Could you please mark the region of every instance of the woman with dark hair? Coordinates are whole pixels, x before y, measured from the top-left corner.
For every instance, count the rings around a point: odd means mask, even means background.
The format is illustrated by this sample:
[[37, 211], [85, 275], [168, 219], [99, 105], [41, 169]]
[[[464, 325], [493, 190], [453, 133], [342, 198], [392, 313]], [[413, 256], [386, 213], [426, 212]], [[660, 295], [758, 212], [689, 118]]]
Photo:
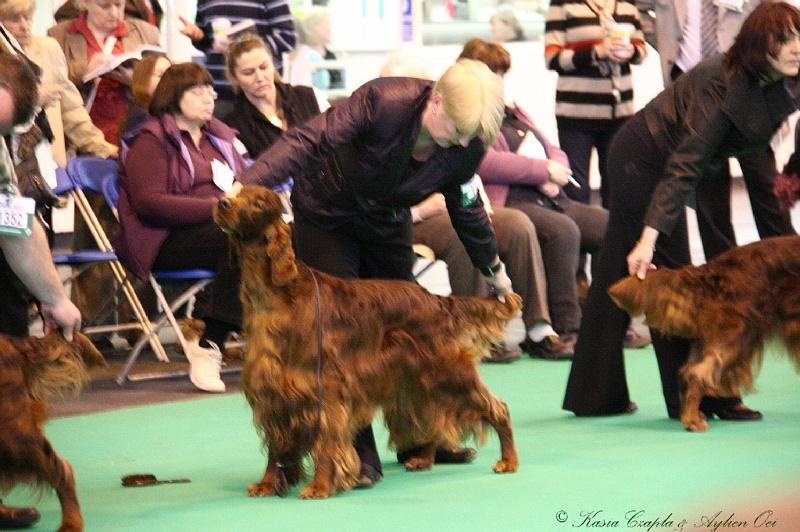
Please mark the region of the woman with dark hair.
[[152, 269], [209, 269], [217, 272], [213, 283], [200, 294], [196, 313], [206, 324], [204, 335], [199, 342], [190, 342], [186, 354], [191, 365], [190, 378], [194, 385], [205, 391], [222, 392], [226, 388], [220, 378], [221, 353], [219, 347], [231, 332], [241, 328], [241, 307], [238, 296], [239, 274], [229, 259], [227, 237], [213, 221], [213, 208], [224, 192], [217, 183], [228, 180], [244, 169], [245, 163], [235, 146], [235, 131], [212, 116], [216, 97], [212, 79], [204, 67], [195, 63], [182, 63], [168, 67], [157, 87], [150, 103], [151, 118], [122, 140], [119, 173], [120, 190], [119, 209], [120, 227], [115, 248], [123, 264], [140, 279], [146, 280]]
[[[800, 10], [785, 2], [764, 2], [745, 21], [735, 42], [726, 54], [714, 54], [683, 75], [635, 115], [616, 134], [609, 153], [611, 194], [609, 225], [599, 255], [592, 261], [593, 281], [589, 292], [563, 407], [580, 416], [609, 415], [634, 412], [636, 405], [630, 402], [624, 369], [622, 338], [630, 318], [614, 305], [606, 290], [624, 275], [643, 277], [654, 267], [677, 268], [691, 263], [684, 207], [693, 203], [695, 189], [714, 164], [731, 156], [764, 149], [785, 118], [797, 109], [798, 103], [787, 82], [797, 77], [800, 66]], [[668, 413], [671, 418], [679, 418], [678, 370], [688, 357], [690, 340], [664, 336], [653, 330], [652, 334]], [[716, 415], [722, 419], [761, 420], [761, 414], [746, 408], [739, 397], [717, 398], [705, 397], [700, 407], [706, 416]]]

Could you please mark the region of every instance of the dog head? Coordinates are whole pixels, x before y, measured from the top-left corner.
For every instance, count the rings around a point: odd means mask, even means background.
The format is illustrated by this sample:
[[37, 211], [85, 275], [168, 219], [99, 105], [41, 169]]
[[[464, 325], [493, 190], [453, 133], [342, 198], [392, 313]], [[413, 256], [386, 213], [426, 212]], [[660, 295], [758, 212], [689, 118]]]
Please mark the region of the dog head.
[[614, 303], [634, 317], [644, 314], [648, 325], [665, 333], [691, 338], [697, 337], [697, 327], [695, 298], [696, 290], [692, 286], [691, 279], [683, 269], [678, 270], [660, 269], [648, 273], [643, 280], [635, 276], [626, 277], [610, 287], [608, 292]]
[[291, 230], [282, 217], [282, 203], [279, 196], [269, 188], [253, 185], [247, 185], [242, 188], [236, 197], [223, 197], [214, 209], [214, 219], [223, 231], [229, 235], [233, 248], [244, 262], [244, 249], [252, 250], [256, 247], [263, 247], [271, 265], [270, 271], [272, 283], [277, 286], [284, 286], [297, 277], [297, 268], [291, 242]]
[[77, 392], [90, 381], [88, 368], [108, 366], [103, 356], [86, 336], [78, 332], [73, 332], [73, 342], [67, 341], [60, 332], [55, 331], [42, 338], [31, 337], [20, 341], [19, 350], [26, 361], [25, 374], [28, 391], [35, 398], [39, 399], [53, 395], [61, 396]]

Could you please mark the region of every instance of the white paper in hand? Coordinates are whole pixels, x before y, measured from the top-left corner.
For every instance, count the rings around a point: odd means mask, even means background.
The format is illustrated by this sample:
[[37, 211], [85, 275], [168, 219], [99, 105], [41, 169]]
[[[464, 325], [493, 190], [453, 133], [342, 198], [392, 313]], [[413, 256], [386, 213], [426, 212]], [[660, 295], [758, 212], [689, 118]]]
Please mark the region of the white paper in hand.
[[213, 183], [224, 192], [230, 191], [234, 181], [234, 172], [227, 164], [216, 159], [215, 158], [212, 162]]

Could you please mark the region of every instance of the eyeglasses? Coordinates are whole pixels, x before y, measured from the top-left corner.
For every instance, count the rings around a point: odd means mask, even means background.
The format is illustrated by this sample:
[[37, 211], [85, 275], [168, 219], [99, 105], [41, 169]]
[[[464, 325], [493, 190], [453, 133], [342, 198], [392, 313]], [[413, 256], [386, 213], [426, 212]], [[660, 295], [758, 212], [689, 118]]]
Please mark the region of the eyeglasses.
[[209, 96], [216, 101], [218, 94], [212, 87], [204, 85], [199, 86], [195, 86], [185, 91], [197, 97]]

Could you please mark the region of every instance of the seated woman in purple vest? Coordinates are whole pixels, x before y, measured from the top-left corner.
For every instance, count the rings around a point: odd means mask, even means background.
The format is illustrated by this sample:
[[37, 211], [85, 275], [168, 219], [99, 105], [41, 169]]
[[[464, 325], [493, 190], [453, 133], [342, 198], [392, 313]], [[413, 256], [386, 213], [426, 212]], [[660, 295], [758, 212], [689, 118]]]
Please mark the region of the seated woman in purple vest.
[[212, 210], [234, 176], [244, 169], [245, 161], [237, 149], [235, 131], [212, 116], [216, 97], [212, 79], [204, 67], [195, 63], [181, 63], [169, 67], [164, 73], [153, 95], [150, 105], [151, 118], [122, 140], [119, 171], [120, 193], [119, 209], [120, 230], [117, 236], [116, 249], [124, 265], [139, 278], [146, 280], [151, 270], [196, 268], [216, 270], [216, 278], [198, 297], [195, 314], [203, 319], [206, 326], [203, 338], [189, 344], [186, 355], [191, 365], [190, 379], [200, 390], [222, 393], [226, 388], [220, 377], [221, 354], [219, 347], [231, 332], [241, 329], [241, 306], [238, 295], [240, 271], [230, 264], [227, 237], [213, 221]]

